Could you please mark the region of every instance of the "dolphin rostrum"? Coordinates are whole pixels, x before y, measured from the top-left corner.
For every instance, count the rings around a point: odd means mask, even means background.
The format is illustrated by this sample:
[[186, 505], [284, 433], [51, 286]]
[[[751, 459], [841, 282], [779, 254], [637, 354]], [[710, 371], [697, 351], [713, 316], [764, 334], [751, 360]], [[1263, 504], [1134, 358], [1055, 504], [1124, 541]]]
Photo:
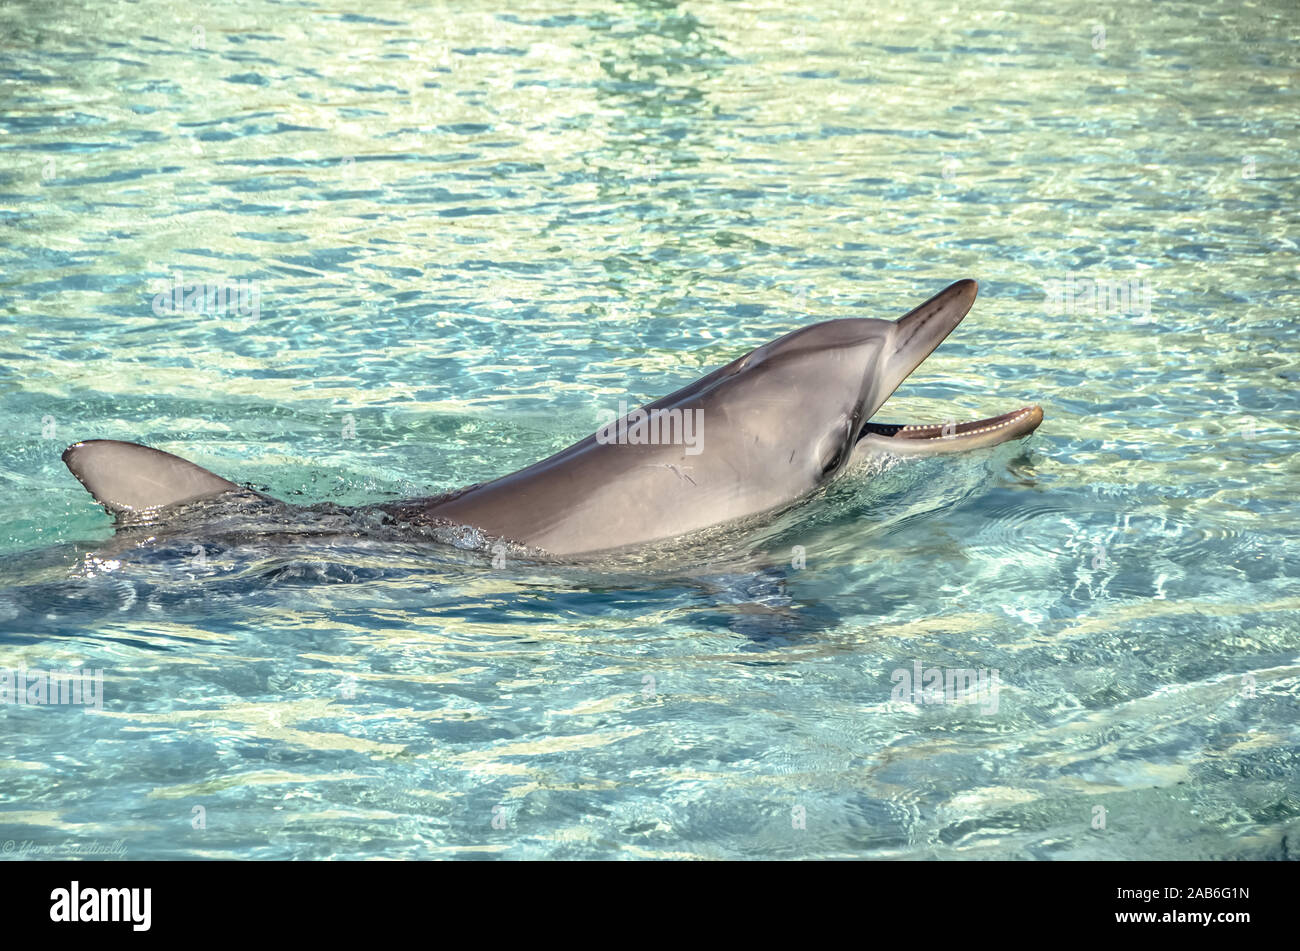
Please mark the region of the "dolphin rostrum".
[[[878, 453], [902, 455], [949, 452], [990, 446], [1030, 434], [1043, 419], [1037, 405], [980, 421], [942, 425], [897, 425], [871, 422], [876, 411], [967, 314], [978, 292], [975, 280], [958, 281], [896, 321], [856, 318], [831, 320], [792, 331], [625, 417], [546, 459], [514, 473], [443, 496], [396, 501], [361, 508], [392, 526], [470, 526], [486, 539], [506, 541], [555, 556], [571, 556], [645, 545], [784, 508], [844, 473], [855, 459]], [[166, 520], [166, 507], [204, 500], [256, 501], [284, 505], [166, 452], [128, 442], [91, 440], [69, 446], [62, 459], [91, 495], [121, 522]]]

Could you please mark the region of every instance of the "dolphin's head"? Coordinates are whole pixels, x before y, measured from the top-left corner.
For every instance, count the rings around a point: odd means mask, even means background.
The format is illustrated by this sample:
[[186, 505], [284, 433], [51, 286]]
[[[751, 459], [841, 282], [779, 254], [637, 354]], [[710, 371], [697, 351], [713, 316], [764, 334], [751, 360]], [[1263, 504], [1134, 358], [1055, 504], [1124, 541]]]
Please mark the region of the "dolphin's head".
[[896, 321], [861, 318], [831, 320], [802, 328], [757, 349], [725, 369], [728, 402], [760, 413], [763, 421], [742, 427], [757, 439], [747, 447], [752, 460], [757, 449], [789, 478], [809, 480], [813, 485], [834, 477], [846, 466], [869, 420], [897, 388], [962, 320], [976, 299], [977, 283], [970, 279], [958, 281]]

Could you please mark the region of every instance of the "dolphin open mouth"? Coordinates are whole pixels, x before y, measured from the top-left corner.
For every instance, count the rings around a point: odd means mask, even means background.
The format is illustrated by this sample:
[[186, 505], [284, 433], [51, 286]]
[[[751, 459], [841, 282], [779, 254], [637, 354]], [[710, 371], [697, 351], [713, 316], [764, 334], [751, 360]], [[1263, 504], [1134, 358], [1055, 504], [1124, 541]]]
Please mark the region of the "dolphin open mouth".
[[[988, 418], [958, 423], [954, 421], [930, 424], [895, 424], [867, 421], [860, 430], [855, 451], [884, 451], [899, 455], [931, 454], [963, 451], [990, 446], [1026, 436], [1034, 431], [1043, 419], [1042, 407], [1031, 405], [1012, 412]], [[975, 301], [979, 285], [974, 280], [967, 279], [956, 282], [896, 321], [892, 349], [885, 366], [881, 389], [877, 392], [875, 405], [877, 409], [962, 321]]]
[[991, 446], [1030, 435], [1043, 420], [1042, 407], [1032, 405], [1013, 412], [974, 421], [927, 424], [895, 424], [868, 422], [863, 426], [857, 445], [860, 450], [878, 450], [900, 455], [931, 454], [964, 451]]

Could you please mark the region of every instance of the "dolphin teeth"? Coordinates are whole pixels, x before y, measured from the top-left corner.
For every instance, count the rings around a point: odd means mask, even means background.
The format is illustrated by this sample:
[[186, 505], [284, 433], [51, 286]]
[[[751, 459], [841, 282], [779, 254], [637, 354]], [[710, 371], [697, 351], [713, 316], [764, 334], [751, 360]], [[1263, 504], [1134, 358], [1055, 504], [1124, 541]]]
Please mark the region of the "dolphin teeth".
[[[997, 423], [972, 430], [964, 431], [956, 435], [970, 436], [992, 431], [1014, 425], [1030, 415], [1032, 408], [1026, 408]], [[907, 432], [938, 429], [942, 429], [943, 424], [908, 424], [900, 427], [899, 432]]]

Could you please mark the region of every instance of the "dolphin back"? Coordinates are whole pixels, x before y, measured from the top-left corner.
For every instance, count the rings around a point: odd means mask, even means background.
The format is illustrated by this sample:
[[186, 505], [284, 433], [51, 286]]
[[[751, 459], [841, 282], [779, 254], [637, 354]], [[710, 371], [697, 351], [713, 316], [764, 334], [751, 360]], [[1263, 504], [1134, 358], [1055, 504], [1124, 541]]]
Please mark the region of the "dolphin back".
[[62, 455], [62, 459], [72, 473], [105, 509], [117, 516], [213, 497], [232, 491], [247, 492], [243, 488], [193, 463], [166, 452], [139, 444], [113, 440], [88, 440], [69, 446]]

